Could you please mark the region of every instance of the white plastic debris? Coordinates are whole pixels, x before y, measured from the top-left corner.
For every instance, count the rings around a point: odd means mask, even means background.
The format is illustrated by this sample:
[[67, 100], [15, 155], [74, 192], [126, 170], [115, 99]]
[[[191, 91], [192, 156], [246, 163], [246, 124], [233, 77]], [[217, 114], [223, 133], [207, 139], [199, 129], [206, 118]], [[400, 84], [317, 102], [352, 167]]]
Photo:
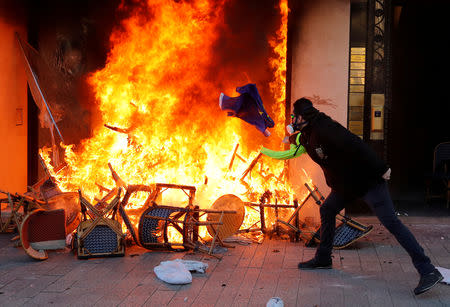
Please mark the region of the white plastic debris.
[[198, 261], [177, 259], [173, 261], [178, 261], [184, 264], [189, 271], [192, 272], [205, 273], [206, 269], [208, 268], [208, 264]]
[[274, 297], [270, 298], [266, 305], [266, 307], [284, 307], [284, 303], [282, 299], [278, 297]]
[[436, 267], [437, 270], [441, 273], [444, 278], [441, 282], [441, 283], [450, 284], [450, 269], [440, 267]]
[[161, 262], [160, 265], [155, 267], [154, 271], [158, 278], [168, 283], [173, 284], [186, 284], [192, 282], [192, 275], [190, 272], [206, 273], [205, 272], [208, 267], [208, 264], [199, 261], [189, 260], [176, 259], [174, 260]]
[[164, 261], [154, 268], [155, 273], [158, 278], [168, 283], [173, 284], [187, 284], [192, 282], [192, 275], [184, 264], [180, 261]]

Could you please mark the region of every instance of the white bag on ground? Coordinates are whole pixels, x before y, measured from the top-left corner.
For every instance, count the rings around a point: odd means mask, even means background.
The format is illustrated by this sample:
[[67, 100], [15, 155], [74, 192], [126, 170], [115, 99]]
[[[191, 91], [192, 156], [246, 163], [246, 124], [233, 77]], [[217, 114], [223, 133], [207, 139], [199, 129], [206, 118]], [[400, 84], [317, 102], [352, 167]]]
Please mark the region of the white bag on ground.
[[445, 268], [441, 267], [437, 267], [435, 268], [442, 274], [444, 278], [441, 282], [442, 283], [450, 284], [450, 269]]
[[267, 302], [266, 307], [284, 307], [284, 303], [282, 299], [278, 297], [273, 297]]
[[192, 282], [192, 275], [186, 267], [181, 261], [162, 261], [159, 265], [154, 268], [155, 273], [158, 278], [168, 283], [173, 284], [187, 284]]
[[178, 261], [184, 264], [188, 270], [192, 272], [205, 273], [206, 269], [208, 268], [208, 264], [199, 261], [191, 260], [187, 260], [177, 259], [174, 261]]

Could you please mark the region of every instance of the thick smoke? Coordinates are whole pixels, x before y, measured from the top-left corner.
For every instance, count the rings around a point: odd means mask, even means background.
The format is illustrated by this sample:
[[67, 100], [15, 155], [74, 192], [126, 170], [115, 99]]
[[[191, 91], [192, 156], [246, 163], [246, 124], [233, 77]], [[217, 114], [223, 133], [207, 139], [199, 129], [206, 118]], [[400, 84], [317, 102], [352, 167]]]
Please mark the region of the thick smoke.
[[0, 0], [0, 20], [9, 24], [15, 27], [18, 26], [25, 26], [27, 21], [27, 2], [23, 0], [12, 1], [10, 0]]

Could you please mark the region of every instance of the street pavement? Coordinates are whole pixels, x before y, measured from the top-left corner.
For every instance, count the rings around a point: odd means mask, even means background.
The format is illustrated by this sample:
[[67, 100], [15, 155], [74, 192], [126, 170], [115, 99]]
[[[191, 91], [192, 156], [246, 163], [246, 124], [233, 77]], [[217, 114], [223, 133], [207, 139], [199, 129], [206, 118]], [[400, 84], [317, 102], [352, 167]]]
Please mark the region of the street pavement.
[[[135, 246], [127, 249], [125, 257], [78, 260], [70, 250], [50, 251], [48, 261], [36, 261], [27, 256], [23, 250], [10, 241], [14, 234], [0, 234], [0, 306], [225, 306], [265, 306], [270, 297], [280, 297], [287, 306], [450, 306], [450, 285], [440, 283], [426, 293], [416, 296], [412, 292], [419, 279], [408, 255], [373, 216], [356, 217], [359, 222], [374, 225], [374, 230], [367, 236], [346, 249], [333, 251], [333, 270], [299, 271], [296, 263], [313, 257], [315, 249], [305, 247], [303, 242], [297, 243], [287, 240], [266, 238], [262, 244], [236, 245], [222, 254], [222, 260], [197, 252], [161, 252], [149, 251]], [[437, 217], [400, 217], [416, 236], [435, 266], [450, 268], [450, 216]], [[210, 266], [205, 274], [193, 273], [193, 283], [186, 285], [171, 285], [159, 280], [152, 269], [162, 261], [177, 259], [200, 260]]]

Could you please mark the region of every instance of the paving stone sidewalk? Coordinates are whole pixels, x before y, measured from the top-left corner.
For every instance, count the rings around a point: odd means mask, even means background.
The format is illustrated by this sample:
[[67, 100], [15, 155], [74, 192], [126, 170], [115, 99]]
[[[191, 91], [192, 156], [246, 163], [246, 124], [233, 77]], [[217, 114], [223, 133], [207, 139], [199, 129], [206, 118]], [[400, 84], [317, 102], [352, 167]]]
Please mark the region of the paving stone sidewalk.
[[[305, 248], [303, 243], [267, 239], [261, 244], [241, 245], [228, 249], [221, 260], [200, 254], [185, 253], [153, 252], [136, 247], [128, 249], [125, 257], [78, 260], [70, 251], [50, 252], [47, 261], [35, 261], [28, 257], [21, 248], [16, 248], [11, 241], [12, 234], [0, 234], [0, 306], [208, 306], [266, 306], [267, 301], [275, 295], [281, 298], [286, 306], [450, 306], [450, 285], [440, 284], [422, 295], [415, 296], [412, 291], [417, 284], [419, 278], [406, 253], [389, 233], [372, 217], [358, 217], [358, 221], [374, 225], [374, 230], [368, 236], [347, 249], [334, 251], [333, 269], [320, 271], [299, 271], [296, 266], [299, 261], [309, 259], [314, 253], [314, 248]], [[413, 232], [436, 266], [450, 268], [450, 217], [431, 218], [402, 217], [403, 221]], [[179, 286], [169, 285], [157, 279], [152, 269], [162, 261], [177, 258], [199, 260], [207, 263], [209, 267], [206, 274], [193, 274], [193, 284]]]

